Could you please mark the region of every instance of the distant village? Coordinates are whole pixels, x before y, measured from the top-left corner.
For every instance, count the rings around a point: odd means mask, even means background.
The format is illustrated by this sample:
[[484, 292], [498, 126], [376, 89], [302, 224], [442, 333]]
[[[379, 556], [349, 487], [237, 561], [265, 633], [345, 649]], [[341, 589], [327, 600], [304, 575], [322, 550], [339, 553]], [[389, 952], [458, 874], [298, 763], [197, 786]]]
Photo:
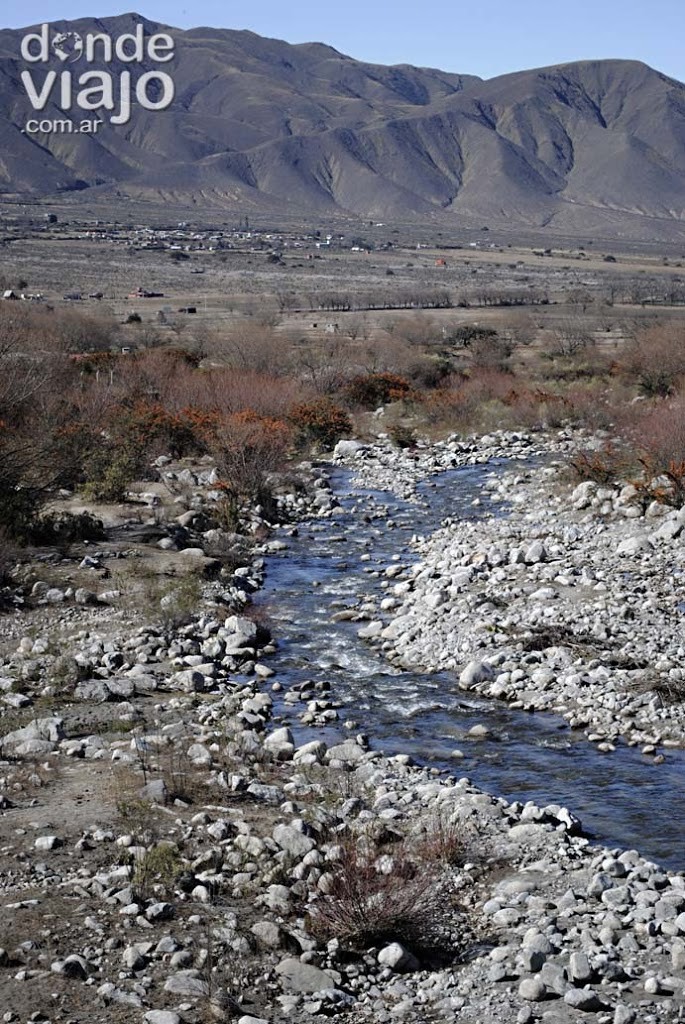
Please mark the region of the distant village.
[[[165, 251], [180, 253], [230, 251], [256, 254], [270, 251], [277, 254], [286, 250], [316, 250], [336, 249], [360, 252], [393, 248], [393, 242], [372, 243], [354, 234], [348, 235], [317, 230], [309, 232], [272, 231], [250, 226], [248, 218], [244, 218], [242, 225], [232, 228], [200, 227], [182, 221], [172, 226], [156, 227], [140, 224], [124, 225], [114, 222], [96, 220], [88, 222], [60, 220], [56, 214], [46, 214], [41, 218], [17, 215], [9, 225], [6, 221], [0, 230], [4, 230], [5, 237], [0, 237], [0, 243], [11, 242], [35, 234], [62, 239], [77, 240], [90, 239], [125, 246], [138, 251]], [[375, 228], [383, 228], [382, 223], [368, 225]]]

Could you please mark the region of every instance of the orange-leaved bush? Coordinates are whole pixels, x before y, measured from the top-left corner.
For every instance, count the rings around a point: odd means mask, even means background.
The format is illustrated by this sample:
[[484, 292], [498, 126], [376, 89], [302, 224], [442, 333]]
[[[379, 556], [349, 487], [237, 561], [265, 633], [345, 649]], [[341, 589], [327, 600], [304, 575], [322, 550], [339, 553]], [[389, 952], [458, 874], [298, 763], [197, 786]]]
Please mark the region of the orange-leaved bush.
[[297, 432], [299, 439], [304, 442], [313, 442], [326, 447], [332, 447], [339, 439], [352, 432], [352, 422], [344, 409], [327, 399], [320, 399], [315, 401], [300, 403], [292, 407], [289, 414], [289, 420]]
[[377, 372], [354, 377], [343, 388], [344, 399], [352, 406], [360, 406], [364, 408], [374, 408], [380, 405], [408, 397], [412, 391], [411, 384], [404, 377], [390, 372]]

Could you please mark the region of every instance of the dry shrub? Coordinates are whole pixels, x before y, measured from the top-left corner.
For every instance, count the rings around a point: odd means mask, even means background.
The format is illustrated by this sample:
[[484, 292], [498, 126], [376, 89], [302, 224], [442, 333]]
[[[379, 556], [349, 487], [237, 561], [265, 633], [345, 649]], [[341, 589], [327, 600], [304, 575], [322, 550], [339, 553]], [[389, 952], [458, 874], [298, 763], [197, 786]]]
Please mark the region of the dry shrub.
[[314, 934], [324, 939], [336, 938], [348, 946], [362, 948], [382, 942], [402, 941], [416, 949], [431, 943], [431, 925], [444, 907], [444, 896], [441, 870], [435, 865], [420, 865], [408, 856], [405, 849], [392, 850], [393, 867], [388, 873], [378, 870], [376, 852], [366, 853], [353, 840], [343, 844], [341, 857], [335, 866], [330, 892], [312, 908], [310, 926]]
[[625, 446], [610, 442], [597, 449], [583, 449], [575, 452], [570, 459], [571, 467], [580, 481], [592, 481], [601, 486], [612, 485], [624, 478], [636, 467], [636, 461], [633, 454]]
[[432, 316], [420, 313], [415, 313], [399, 317], [391, 322], [390, 326], [393, 336], [413, 347], [427, 347], [442, 342], [443, 338], [441, 330]]
[[8, 343], [25, 353], [39, 353], [46, 355], [73, 353], [106, 349], [113, 343], [114, 323], [104, 315], [100, 317], [91, 316], [75, 310], [54, 311], [38, 304], [7, 302], [0, 304], [0, 353]]
[[642, 477], [632, 481], [645, 501], [654, 500], [678, 508], [685, 506], [685, 396], [673, 400], [661, 402], [644, 413], [627, 433], [643, 469]]
[[67, 357], [60, 353], [40, 352], [32, 348], [35, 338], [24, 348], [20, 330], [23, 320], [17, 326], [0, 319], [0, 520], [8, 535], [21, 542], [27, 541], [32, 524], [53, 487], [69, 482], [71, 474], [70, 462], [73, 454], [70, 446], [64, 444], [63, 427], [71, 418], [71, 395], [76, 385], [76, 374]]
[[685, 378], [685, 332], [681, 326], [673, 325], [666, 325], [650, 328], [638, 334], [634, 340], [628, 345], [619, 364], [619, 370], [631, 382], [637, 385], [644, 395], [663, 397], [673, 394]]
[[250, 410], [219, 419], [210, 447], [217, 463], [217, 468], [221, 479], [218, 487], [224, 497], [220, 512], [223, 526], [235, 530], [240, 524], [240, 513], [248, 505], [258, 501], [267, 515], [275, 515], [275, 509], [268, 483], [268, 476], [281, 468], [292, 440], [292, 428], [285, 421], [271, 417], [260, 416]]
[[134, 860], [131, 866], [131, 883], [134, 895], [137, 900], [146, 900], [154, 898], [167, 897], [174, 893], [177, 881], [183, 869], [183, 864], [175, 844], [170, 842], [160, 841], [145, 851], [141, 856]]
[[390, 438], [395, 445], [401, 449], [412, 449], [416, 446], [417, 440], [417, 435], [415, 430], [410, 425], [400, 422], [394, 422], [389, 426], [387, 431]]
[[373, 340], [365, 339], [352, 350], [348, 345], [347, 354], [348, 367], [352, 363], [364, 373], [373, 373], [394, 372], [413, 380], [412, 367], [423, 363], [426, 358], [419, 346], [414, 345], [394, 334], [380, 332]]
[[158, 398], [170, 412], [178, 413], [187, 408], [193, 408], [204, 413], [217, 413], [221, 415], [231, 415], [249, 410], [259, 415], [283, 418], [292, 405], [308, 396], [308, 392], [296, 381], [250, 370], [236, 370], [219, 368], [178, 372]]
[[624, 388], [615, 383], [610, 389], [598, 380], [585, 382], [579, 382], [565, 389], [564, 396], [568, 406], [568, 417], [577, 425], [583, 425], [596, 430], [620, 429], [630, 414], [629, 407], [630, 395]]
[[368, 409], [373, 409], [381, 405], [409, 397], [412, 389], [410, 382], [398, 374], [386, 372], [369, 374], [356, 376], [345, 385], [342, 393], [346, 401], [352, 406], [357, 406]]
[[685, 460], [685, 394], [669, 401], [660, 402], [652, 407], [640, 412], [632, 429], [628, 428], [627, 433], [632, 439], [635, 445], [639, 445], [647, 456], [654, 462], [656, 468], [663, 469], [672, 461], [680, 462]]
[[275, 376], [284, 375], [288, 370], [287, 355], [282, 338], [270, 325], [249, 320], [245, 320], [220, 333], [216, 332], [205, 347], [213, 358], [221, 360], [227, 366], [239, 371]]
[[301, 388], [306, 390], [307, 394], [302, 397], [328, 396], [338, 392], [355, 368], [355, 360], [351, 353], [350, 341], [340, 334], [328, 335], [320, 333], [314, 337], [304, 337], [297, 330], [291, 330], [282, 334], [282, 343], [290, 345], [290, 352], [287, 358], [292, 379], [298, 381]]
[[454, 923], [456, 909], [453, 897], [453, 866], [463, 862], [466, 850], [464, 835], [460, 828], [441, 816], [427, 823], [423, 835], [406, 838], [391, 847], [378, 847], [369, 840], [349, 838], [342, 844], [340, 857], [333, 867], [333, 880], [327, 895], [317, 902], [311, 912], [311, 927], [314, 933], [324, 939], [336, 938], [348, 946], [360, 948], [384, 942], [399, 941], [418, 952], [432, 950], [443, 944]]
[[582, 320], [572, 320], [553, 329], [549, 334], [546, 340], [546, 350], [550, 356], [565, 357], [576, 357], [594, 345], [594, 338]]
[[491, 429], [498, 427], [532, 426], [537, 424], [538, 418], [536, 411], [541, 399], [511, 374], [489, 368], [474, 369], [470, 375], [452, 378], [448, 386], [437, 389], [426, 397], [422, 406], [429, 423], [441, 429], [473, 430], [478, 428]]
[[678, 508], [685, 506], [685, 396], [669, 400], [662, 400], [646, 408], [642, 405], [633, 406], [618, 425], [618, 440], [607, 443], [598, 448], [576, 451], [571, 459], [571, 466], [580, 480], [592, 480], [601, 485], [612, 485], [621, 481], [630, 481], [637, 490], [636, 501], [645, 507], [653, 500]]

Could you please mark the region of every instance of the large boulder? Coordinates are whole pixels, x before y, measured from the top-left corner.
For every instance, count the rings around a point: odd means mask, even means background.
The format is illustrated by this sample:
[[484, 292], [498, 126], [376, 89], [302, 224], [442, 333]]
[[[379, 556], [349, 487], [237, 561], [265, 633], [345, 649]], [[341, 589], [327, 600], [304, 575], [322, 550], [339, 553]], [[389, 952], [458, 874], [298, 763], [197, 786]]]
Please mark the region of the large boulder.
[[354, 457], [361, 450], [365, 449], [366, 446], [359, 441], [347, 439], [344, 439], [337, 442], [334, 448], [333, 453], [336, 458]]
[[284, 990], [294, 993], [310, 993], [332, 989], [336, 987], [336, 982], [332, 976], [311, 964], [306, 964], [292, 956], [280, 962], [276, 968], [276, 972], [280, 977]]
[[8, 733], [0, 739], [0, 750], [6, 755], [25, 756], [40, 755], [54, 751], [60, 741], [66, 737], [63, 727], [63, 719], [56, 717], [35, 719], [26, 726]]

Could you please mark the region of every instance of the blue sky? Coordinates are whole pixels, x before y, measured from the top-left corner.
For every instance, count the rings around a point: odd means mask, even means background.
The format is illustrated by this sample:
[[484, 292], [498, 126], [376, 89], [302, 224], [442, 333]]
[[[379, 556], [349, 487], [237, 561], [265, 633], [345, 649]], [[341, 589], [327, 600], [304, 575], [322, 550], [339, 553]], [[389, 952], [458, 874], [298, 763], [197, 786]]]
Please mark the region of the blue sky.
[[356, 58], [381, 63], [409, 63], [490, 77], [510, 71], [587, 58], [637, 58], [678, 79], [685, 80], [685, 0], [569, 0], [555, 5], [546, 0], [398, 0], [391, 2], [372, 0], [233, 0], [126, 0], [122, 5], [113, 0], [3, 0], [0, 27], [19, 27], [44, 21], [115, 14], [135, 10], [148, 18], [184, 28], [202, 25], [248, 29], [292, 42], [323, 41]]

